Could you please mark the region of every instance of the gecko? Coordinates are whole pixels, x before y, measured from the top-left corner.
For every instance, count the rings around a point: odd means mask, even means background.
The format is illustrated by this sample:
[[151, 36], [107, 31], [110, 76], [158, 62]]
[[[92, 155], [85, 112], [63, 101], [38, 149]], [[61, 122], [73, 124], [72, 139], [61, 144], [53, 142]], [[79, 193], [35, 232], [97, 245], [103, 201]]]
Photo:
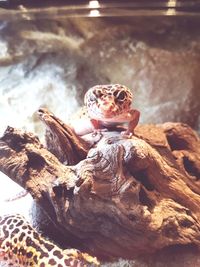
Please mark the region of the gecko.
[[[85, 93], [84, 100], [84, 107], [79, 110], [71, 119], [69, 123], [70, 126], [74, 131], [77, 135], [82, 136], [92, 132], [95, 136], [99, 132], [107, 131], [110, 129], [117, 129], [117, 127], [127, 123], [128, 125], [126, 130], [121, 132], [122, 136], [130, 138], [134, 134], [134, 130], [137, 125], [139, 121], [140, 116], [140, 112], [138, 110], [131, 108], [133, 97], [131, 90], [127, 87], [123, 85], [119, 84], [108, 84], [106, 85], [97, 85], [92, 87]], [[11, 201], [19, 199], [26, 195], [26, 191], [24, 191], [6, 201]]]
[[86, 253], [83, 253], [76, 249], [67, 249], [63, 250], [55, 244], [45, 238], [32, 227], [26, 220], [22, 215], [16, 214], [6, 215], [0, 217], [0, 265], [6, 266], [21, 267], [26, 267], [30, 266], [37, 267], [48, 267], [52, 266], [57, 267], [78, 267], [99, 266], [99, 263], [95, 256], [93, 257]]
[[137, 125], [139, 121], [140, 116], [140, 112], [138, 110], [131, 108], [133, 97], [131, 90], [127, 87], [123, 85], [119, 84], [110, 84], [106, 85], [97, 85], [89, 89], [86, 93], [84, 98], [84, 102], [85, 106], [81, 110], [76, 117], [72, 119], [70, 124], [76, 134], [82, 136], [89, 133], [95, 133], [101, 131], [112, 129], [125, 123], [129, 124], [128, 125], [126, 130], [122, 131], [122, 135], [126, 137], [130, 137], [134, 134], [134, 130]]

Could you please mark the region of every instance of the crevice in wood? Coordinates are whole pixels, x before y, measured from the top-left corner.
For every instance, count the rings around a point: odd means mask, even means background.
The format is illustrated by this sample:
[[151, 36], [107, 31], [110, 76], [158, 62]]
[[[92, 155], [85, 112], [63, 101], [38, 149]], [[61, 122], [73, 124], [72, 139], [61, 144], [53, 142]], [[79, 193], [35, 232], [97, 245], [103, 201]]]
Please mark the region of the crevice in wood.
[[185, 169], [188, 174], [195, 177], [197, 181], [198, 180], [200, 179], [200, 170], [195, 166], [195, 162], [194, 162], [187, 157], [185, 155], [183, 158], [183, 164]]
[[151, 199], [147, 191], [146, 189], [145, 191], [145, 189], [141, 187], [141, 189], [139, 193], [139, 200], [141, 204], [148, 207], [148, 209], [152, 209], [153, 207], [154, 205], [155, 207], [155, 202]]
[[149, 191], [153, 191], [155, 189], [153, 185], [153, 183], [151, 183], [150, 179], [149, 181], [147, 170], [143, 169], [145, 170], [139, 170], [138, 172], [134, 173], [134, 177], [139, 181], [140, 181], [145, 188]]

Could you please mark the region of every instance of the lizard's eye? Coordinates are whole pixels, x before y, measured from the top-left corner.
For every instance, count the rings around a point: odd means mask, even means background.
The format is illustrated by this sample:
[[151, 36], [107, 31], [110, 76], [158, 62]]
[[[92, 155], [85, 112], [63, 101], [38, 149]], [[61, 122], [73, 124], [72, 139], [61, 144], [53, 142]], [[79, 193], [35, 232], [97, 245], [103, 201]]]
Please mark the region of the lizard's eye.
[[92, 94], [86, 94], [85, 99], [84, 97], [84, 102], [86, 106], [92, 106], [90, 105], [97, 102], [97, 99], [95, 95], [91, 93]]
[[127, 96], [126, 92], [123, 91], [121, 92], [117, 95], [117, 100], [122, 101], [124, 101]]
[[92, 101], [96, 102], [97, 100], [96, 96], [93, 94], [91, 95], [90, 96], [90, 101], [91, 101], [94, 102]]

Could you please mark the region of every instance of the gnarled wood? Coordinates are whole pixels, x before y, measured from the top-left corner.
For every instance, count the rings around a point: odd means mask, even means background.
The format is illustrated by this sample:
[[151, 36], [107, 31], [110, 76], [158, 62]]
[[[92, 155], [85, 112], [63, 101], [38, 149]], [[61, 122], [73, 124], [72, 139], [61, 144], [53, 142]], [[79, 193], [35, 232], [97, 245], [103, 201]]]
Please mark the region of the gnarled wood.
[[[129, 139], [122, 138], [119, 132], [107, 132], [85, 136], [83, 140], [75, 135], [71, 129], [46, 110], [41, 110], [40, 115], [48, 128], [47, 150], [43, 146], [35, 136], [9, 127], [0, 141], [0, 170], [29, 191], [55, 224], [58, 229], [62, 231], [63, 235], [70, 233], [82, 242], [84, 248], [98, 256], [132, 258], [138, 255], [156, 251], [164, 247], [176, 244], [194, 244], [200, 247], [200, 198], [199, 179], [200, 159], [199, 155], [200, 147], [199, 139], [192, 129], [185, 125], [178, 123], [168, 123], [161, 125], [144, 125], [136, 128], [136, 135]], [[67, 159], [68, 165], [62, 165]]]
[[42, 120], [46, 127], [46, 143], [48, 150], [52, 153], [63, 163], [67, 165], [72, 165], [78, 163], [82, 159], [86, 157], [89, 148], [89, 144], [82, 139], [75, 135], [69, 126], [64, 123], [58, 118], [48, 111], [47, 109], [42, 108], [38, 110], [39, 118]]

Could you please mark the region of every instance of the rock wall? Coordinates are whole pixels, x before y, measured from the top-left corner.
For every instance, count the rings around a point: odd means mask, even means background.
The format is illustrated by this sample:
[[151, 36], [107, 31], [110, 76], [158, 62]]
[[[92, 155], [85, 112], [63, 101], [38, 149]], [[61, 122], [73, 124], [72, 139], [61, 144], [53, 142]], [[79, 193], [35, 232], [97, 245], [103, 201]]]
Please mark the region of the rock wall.
[[199, 74], [200, 60], [200, 46], [199, 42], [200, 30], [200, 21], [196, 19], [176, 18], [67, 18], [49, 18], [33, 20], [9, 20], [0, 23], [0, 95], [0, 116], [1, 124], [0, 129], [2, 133], [7, 125], [23, 128], [33, 131], [42, 136], [42, 128], [34, 112], [40, 107], [47, 107], [65, 121], [83, 102], [83, 96], [88, 87], [101, 83], [122, 83], [133, 89], [135, 97], [134, 104], [142, 112], [141, 123], [159, 123], [169, 121], [180, 121], [185, 122], [196, 129], [200, 130], [200, 118], [199, 114], [200, 106], [200, 79]]

